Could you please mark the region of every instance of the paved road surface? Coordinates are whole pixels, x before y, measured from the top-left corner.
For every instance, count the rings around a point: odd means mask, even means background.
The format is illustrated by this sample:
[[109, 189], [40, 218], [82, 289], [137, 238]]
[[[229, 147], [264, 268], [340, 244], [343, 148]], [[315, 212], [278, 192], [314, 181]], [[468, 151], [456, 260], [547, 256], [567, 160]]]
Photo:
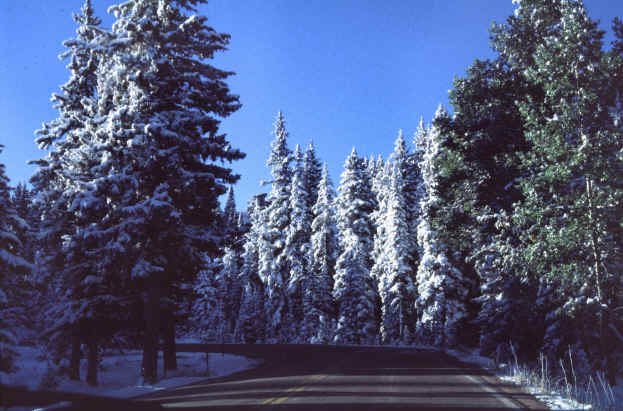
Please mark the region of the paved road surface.
[[[264, 410], [285, 410], [289, 411], [310, 410], [407, 410], [411, 409], [468, 410], [548, 409], [531, 396], [490, 376], [481, 369], [461, 363], [446, 355], [435, 351], [393, 348], [332, 347], [277, 345], [255, 345], [251, 346], [229, 345], [222, 349], [230, 353], [248, 353], [265, 359], [265, 364], [256, 369], [217, 379], [155, 393], [140, 399], [143, 404], [158, 405], [165, 409]], [[204, 351], [205, 347], [186, 345], [179, 348], [185, 351]], [[219, 351], [222, 346], [211, 346], [210, 351]]]

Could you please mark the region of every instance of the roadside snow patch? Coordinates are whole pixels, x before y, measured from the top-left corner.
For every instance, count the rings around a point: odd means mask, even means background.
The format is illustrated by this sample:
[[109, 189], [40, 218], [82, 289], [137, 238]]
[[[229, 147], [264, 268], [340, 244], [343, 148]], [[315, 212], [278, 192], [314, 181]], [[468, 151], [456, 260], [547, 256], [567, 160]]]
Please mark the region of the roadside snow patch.
[[[160, 381], [155, 385], [144, 385], [140, 376], [140, 367], [142, 359], [142, 351], [128, 351], [123, 354], [113, 355], [104, 355], [98, 375], [98, 387], [91, 387], [83, 381], [70, 381], [66, 376], [59, 380], [59, 385], [53, 389], [59, 391], [72, 392], [108, 396], [119, 398], [128, 398], [154, 391], [166, 389], [214, 378], [221, 377], [255, 367], [262, 361], [241, 356], [216, 353], [209, 353], [209, 372], [206, 366], [206, 353], [177, 353], [178, 370], [167, 372], [166, 376], [162, 376], [163, 362], [159, 353], [158, 366]], [[40, 384], [48, 366], [39, 350], [31, 347], [19, 347], [20, 357], [17, 362], [19, 369], [16, 373], [8, 374], [4, 373], [0, 374], [0, 382], [7, 385], [26, 386], [32, 390], [40, 389]], [[81, 376], [83, 380], [86, 375], [86, 360], [81, 362]]]

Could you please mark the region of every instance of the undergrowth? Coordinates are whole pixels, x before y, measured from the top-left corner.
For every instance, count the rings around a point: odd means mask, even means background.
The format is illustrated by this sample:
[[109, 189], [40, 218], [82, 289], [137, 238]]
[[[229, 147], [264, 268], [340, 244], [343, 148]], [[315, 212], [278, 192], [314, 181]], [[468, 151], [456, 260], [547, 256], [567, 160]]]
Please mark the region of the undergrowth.
[[560, 359], [557, 364], [551, 364], [546, 356], [541, 353], [537, 365], [520, 364], [514, 346], [509, 344], [513, 358], [511, 366], [506, 368], [506, 372], [517, 383], [523, 386], [536, 388], [544, 392], [558, 394], [563, 397], [575, 401], [580, 409], [589, 409], [599, 411], [609, 411], [620, 410], [623, 399], [618, 396], [608, 382], [601, 371], [593, 376], [579, 375], [574, 364], [574, 356], [570, 348], [567, 360]]

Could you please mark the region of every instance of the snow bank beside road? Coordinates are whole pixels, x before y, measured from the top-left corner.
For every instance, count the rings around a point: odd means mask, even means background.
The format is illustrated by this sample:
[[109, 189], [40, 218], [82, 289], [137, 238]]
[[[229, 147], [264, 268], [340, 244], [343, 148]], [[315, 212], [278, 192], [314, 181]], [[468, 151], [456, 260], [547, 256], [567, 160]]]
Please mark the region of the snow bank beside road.
[[594, 408], [590, 405], [580, 403], [560, 392], [549, 391], [539, 386], [536, 382], [526, 383], [529, 379], [520, 372], [512, 372], [512, 366], [508, 364], [500, 364], [496, 367], [494, 361], [488, 358], [478, 355], [475, 351], [453, 350], [446, 350], [444, 351], [465, 363], [477, 365], [487, 370], [503, 381], [520, 386], [526, 391], [531, 394], [550, 409], [555, 410], [586, 410]]
[[[161, 376], [157, 384], [152, 386], [143, 384], [140, 375], [140, 367], [142, 356], [141, 351], [128, 351], [123, 354], [113, 355], [104, 355], [98, 377], [99, 386], [91, 387], [83, 381], [71, 381], [65, 377], [58, 380], [57, 391], [74, 392], [123, 398], [128, 398], [158, 390], [180, 386], [212, 378], [220, 377], [255, 367], [261, 362], [255, 359], [230, 354], [210, 353], [208, 362], [210, 370], [206, 369], [206, 353], [177, 353], [178, 370], [168, 372], [166, 376]], [[8, 374], [0, 373], [0, 382], [7, 385], [26, 386], [30, 389], [35, 390], [41, 388], [41, 383], [48, 367], [39, 350], [29, 347], [19, 347], [20, 357], [17, 362], [19, 369], [16, 373]], [[82, 361], [81, 374], [83, 380], [86, 375], [86, 361]], [[158, 371], [162, 371], [162, 358], [160, 354]]]

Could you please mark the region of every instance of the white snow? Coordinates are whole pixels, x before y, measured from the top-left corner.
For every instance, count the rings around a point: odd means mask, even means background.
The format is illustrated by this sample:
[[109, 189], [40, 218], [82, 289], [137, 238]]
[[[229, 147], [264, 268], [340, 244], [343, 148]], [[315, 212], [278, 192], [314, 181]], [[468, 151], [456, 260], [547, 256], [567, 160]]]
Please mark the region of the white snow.
[[[121, 398], [128, 398], [150, 392], [184, 385], [208, 379], [224, 376], [255, 367], [260, 364], [260, 360], [229, 354], [209, 353], [209, 372], [206, 372], [206, 353], [177, 353], [178, 370], [169, 372], [163, 378], [161, 373], [159, 382], [155, 385], [143, 385], [140, 377], [141, 351], [136, 350], [119, 354], [105, 353], [102, 362], [102, 367], [98, 374], [98, 387], [91, 387], [83, 381], [70, 381], [66, 376], [59, 380], [60, 384], [54, 390], [61, 391], [83, 393]], [[47, 367], [47, 363], [38, 349], [30, 347], [17, 347], [20, 357], [17, 361], [18, 371], [10, 374], [0, 373], [0, 382], [7, 385], [20, 386], [26, 386], [30, 389], [35, 390], [40, 389], [41, 381]], [[86, 361], [82, 360], [81, 375], [83, 380], [86, 375]], [[162, 355], [159, 359], [158, 372], [162, 373]]]
[[[464, 362], [477, 365], [489, 371], [494, 374], [503, 381], [519, 385], [552, 410], [585, 410], [592, 409], [592, 405], [582, 404], [572, 399], [559, 392], [547, 392], [543, 387], [527, 385], [523, 383], [521, 377], [517, 375], [509, 375], [510, 366], [507, 364], [500, 364], [496, 370], [494, 361], [488, 358], [478, 355], [475, 351], [455, 350], [448, 349], [444, 351]], [[612, 395], [617, 399], [616, 403], [623, 401], [623, 381], [619, 381]]]
[[[563, 397], [561, 394], [553, 392], [546, 393], [545, 394], [541, 388], [534, 386], [524, 386], [522, 387], [543, 403], [548, 406], [549, 409], [556, 410], [580, 410], [589, 409], [593, 408], [589, 405], [582, 404], [577, 402], [572, 399]], [[512, 383], [516, 385], [522, 385], [519, 377], [506, 375], [496, 375], [503, 381]]]

